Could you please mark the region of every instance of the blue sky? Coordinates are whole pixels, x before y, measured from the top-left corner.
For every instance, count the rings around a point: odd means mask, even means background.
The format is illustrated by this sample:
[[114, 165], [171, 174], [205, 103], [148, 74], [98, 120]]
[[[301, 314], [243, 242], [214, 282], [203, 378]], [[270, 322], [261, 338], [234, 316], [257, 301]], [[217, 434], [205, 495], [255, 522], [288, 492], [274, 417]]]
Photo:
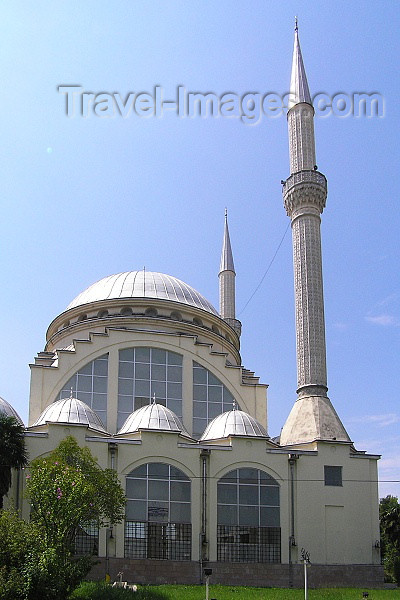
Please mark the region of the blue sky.
[[[163, 87], [165, 99], [174, 100], [179, 85], [191, 92], [243, 95], [250, 92], [284, 94], [289, 88], [295, 14], [299, 17], [300, 40], [311, 92], [337, 93], [378, 92], [385, 100], [384, 117], [320, 116], [315, 123], [318, 167], [328, 178], [328, 198], [322, 225], [329, 395], [357, 448], [381, 454], [379, 493], [400, 495], [399, 336], [400, 332], [398, 127], [399, 115], [398, 39], [399, 3], [392, 1], [319, 3], [290, 1], [283, 3], [255, 0], [237, 7], [228, 1], [179, 2], [21, 2], [17, 0], [0, 5], [1, 141], [2, 190], [0, 395], [14, 405], [26, 422], [29, 392], [29, 363], [44, 346], [46, 327], [80, 291], [107, 274], [143, 268], [169, 273], [189, 283], [218, 306], [218, 268], [222, 241], [224, 208], [228, 206], [230, 230], [237, 274], [237, 310], [243, 324], [242, 353], [243, 364], [269, 385], [269, 433], [277, 436], [295, 400], [296, 373], [291, 235], [282, 201], [280, 181], [289, 175], [286, 117], [264, 117], [256, 124], [245, 124], [238, 118], [179, 118], [173, 110], [160, 117], [130, 117], [66, 116], [65, 97], [57, 91], [60, 85], [80, 85], [85, 92], [152, 93], [155, 86]], [[284, 235], [283, 242], [260, 288], [243, 310], [265, 273]]]

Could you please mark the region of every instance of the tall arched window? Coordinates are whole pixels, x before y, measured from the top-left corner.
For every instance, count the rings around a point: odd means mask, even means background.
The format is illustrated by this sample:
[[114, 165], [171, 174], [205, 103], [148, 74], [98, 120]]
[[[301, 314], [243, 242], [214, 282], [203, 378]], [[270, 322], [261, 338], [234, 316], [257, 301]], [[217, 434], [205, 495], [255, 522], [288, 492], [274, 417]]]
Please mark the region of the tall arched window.
[[171, 465], [163, 463], [149, 463], [139, 466], [128, 474], [126, 480], [125, 558], [147, 558], [177, 560], [191, 560], [191, 481], [182, 471]]
[[281, 558], [280, 510], [279, 485], [276, 480], [264, 471], [253, 468], [239, 468], [229, 472], [218, 481], [217, 488], [218, 524], [217, 543], [217, 556], [219, 561], [238, 562], [258, 562], [279, 563]]
[[59, 394], [57, 399], [68, 398], [72, 392], [72, 396], [84, 402], [92, 408], [100, 418], [104, 426], [107, 427], [107, 396], [108, 374], [108, 355], [106, 354], [88, 363], [74, 374], [63, 387]]
[[232, 395], [219, 379], [208, 370], [196, 362], [193, 362], [193, 436], [197, 438], [201, 436], [210, 421], [220, 414], [227, 411], [232, 410], [234, 399]]
[[119, 430], [130, 413], [145, 405], [149, 404], [155, 393], [156, 402], [166, 406], [182, 419], [182, 355], [156, 348], [137, 347], [120, 350], [119, 355], [118, 400], [118, 426]]

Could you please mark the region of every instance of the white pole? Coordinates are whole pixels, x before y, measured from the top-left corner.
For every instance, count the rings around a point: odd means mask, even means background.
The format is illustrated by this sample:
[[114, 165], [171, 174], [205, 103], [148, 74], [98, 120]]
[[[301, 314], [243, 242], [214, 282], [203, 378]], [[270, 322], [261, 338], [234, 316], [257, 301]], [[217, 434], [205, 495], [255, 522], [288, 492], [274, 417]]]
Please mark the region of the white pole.
[[304, 561], [304, 587], [305, 585], [304, 592], [304, 596], [305, 600], [309, 599], [308, 598], [307, 579], [307, 562], [305, 558]]
[[206, 600], [209, 600], [209, 576], [206, 576]]

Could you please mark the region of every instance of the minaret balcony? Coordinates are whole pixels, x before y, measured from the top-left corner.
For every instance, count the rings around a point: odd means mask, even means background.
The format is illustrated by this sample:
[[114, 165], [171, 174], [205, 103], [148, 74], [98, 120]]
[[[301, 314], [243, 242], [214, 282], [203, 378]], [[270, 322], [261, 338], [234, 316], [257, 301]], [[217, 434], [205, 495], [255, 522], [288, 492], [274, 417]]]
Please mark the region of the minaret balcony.
[[327, 182], [326, 178], [323, 174], [318, 171], [314, 170], [304, 170], [292, 174], [290, 177], [283, 182], [283, 194], [286, 195], [286, 193], [290, 191], [292, 187], [299, 184], [308, 183], [312, 183], [321, 186], [326, 190], [327, 188]]
[[304, 205], [314, 205], [321, 214], [325, 206], [327, 191], [327, 181], [325, 176], [317, 170], [303, 170], [292, 174], [287, 180], [282, 181], [283, 189], [284, 204], [288, 215], [291, 216], [294, 210]]

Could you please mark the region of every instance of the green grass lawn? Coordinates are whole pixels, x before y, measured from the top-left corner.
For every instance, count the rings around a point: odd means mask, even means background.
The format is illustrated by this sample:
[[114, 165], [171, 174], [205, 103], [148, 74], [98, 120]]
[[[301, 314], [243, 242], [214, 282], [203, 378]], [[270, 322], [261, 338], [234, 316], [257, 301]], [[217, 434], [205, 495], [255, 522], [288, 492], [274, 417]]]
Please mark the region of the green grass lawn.
[[[163, 586], [138, 586], [138, 593], [107, 587], [101, 586], [101, 590], [96, 584], [85, 583], [71, 595], [71, 600], [129, 600], [187, 600], [205, 600], [205, 586], [200, 586], [167, 585]], [[304, 600], [304, 589], [251, 588], [211, 585], [209, 598], [219, 600]], [[364, 590], [370, 594], [367, 600], [400, 600], [400, 588], [389, 590], [378, 590], [346, 588], [325, 589], [309, 590], [308, 595], [309, 600], [362, 600]]]
[[[220, 586], [210, 586], [210, 599], [214, 598], [217, 600], [300, 600], [304, 599], [304, 590], [296, 589], [254, 588]], [[378, 590], [337, 588], [335, 589], [325, 589], [309, 590], [308, 595], [309, 600], [362, 600], [362, 591], [368, 591], [369, 595], [368, 600], [400, 600], [400, 589], [394, 590]], [[204, 600], [205, 596], [205, 588], [202, 586], [152, 586], [148, 588], [164, 595], [166, 600]]]

